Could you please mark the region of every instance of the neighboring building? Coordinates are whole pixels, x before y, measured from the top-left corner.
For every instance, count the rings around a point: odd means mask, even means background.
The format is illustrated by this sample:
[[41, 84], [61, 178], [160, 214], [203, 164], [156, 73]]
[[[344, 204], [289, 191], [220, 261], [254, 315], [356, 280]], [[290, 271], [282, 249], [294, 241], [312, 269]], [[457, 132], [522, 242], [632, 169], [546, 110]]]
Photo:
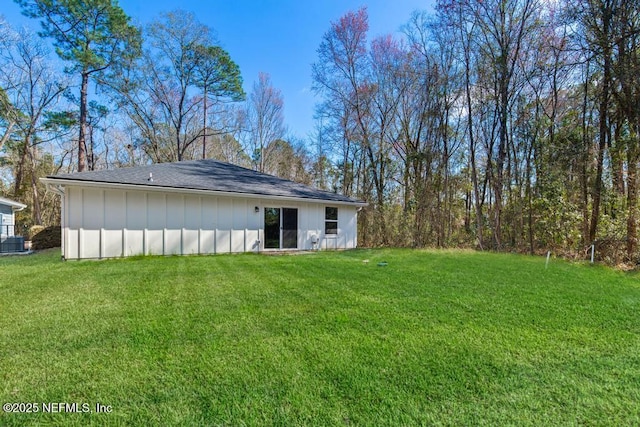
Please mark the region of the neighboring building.
[[20, 233], [16, 229], [15, 212], [26, 208], [26, 205], [15, 201], [0, 197], [0, 253], [13, 252], [20, 252], [24, 251], [24, 241], [22, 237], [17, 235]]
[[203, 254], [281, 250], [348, 249], [357, 247], [357, 211], [367, 203], [226, 163], [213, 160], [199, 160], [108, 170], [55, 175], [42, 178], [47, 187], [62, 196], [62, 254], [65, 259], [106, 258], [139, 255]]

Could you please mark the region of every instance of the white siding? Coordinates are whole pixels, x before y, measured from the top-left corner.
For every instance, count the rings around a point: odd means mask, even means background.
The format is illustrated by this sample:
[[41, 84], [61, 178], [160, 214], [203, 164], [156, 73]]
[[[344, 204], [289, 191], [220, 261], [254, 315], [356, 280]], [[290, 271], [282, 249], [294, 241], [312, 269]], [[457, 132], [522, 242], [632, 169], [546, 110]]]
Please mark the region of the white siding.
[[216, 232], [216, 253], [227, 253], [231, 251], [231, 235], [233, 219], [232, 204], [232, 200], [227, 198], [219, 198], [218, 201], [217, 217]]
[[167, 197], [166, 210], [166, 221], [167, 223], [165, 231], [165, 255], [182, 254], [182, 232], [184, 224], [184, 195], [169, 194]]
[[104, 192], [104, 203], [103, 210], [105, 223], [101, 241], [103, 249], [102, 254], [103, 257], [119, 257], [123, 256], [123, 230], [122, 226], [125, 222], [126, 215], [125, 198], [122, 192], [108, 190]]
[[101, 230], [104, 226], [104, 215], [103, 192], [94, 192], [82, 190], [82, 227], [80, 230], [80, 249], [85, 254], [87, 258], [101, 258], [101, 253], [100, 237]]
[[207, 254], [215, 253], [215, 247], [216, 243], [215, 238], [215, 234], [217, 211], [217, 200], [214, 198], [202, 198], [201, 201], [200, 242], [200, 253]]
[[200, 253], [199, 243], [201, 218], [201, 198], [196, 196], [188, 195], [185, 198], [185, 216], [184, 220], [185, 226], [183, 234], [183, 254], [196, 254]]
[[65, 258], [70, 259], [84, 258], [79, 252], [79, 238], [80, 232], [83, 227], [82, 216], [82, 189], [75, 187], [66, 188], [65, 197], [68, 209], [66, 211], [67, 216], [66, 227], [64, 234], [66, 243], [65, 248]]
[[166, 195], [162, 193], [149, 193], [147, 199], [147, 218], [148, 224], [146, 244], [146, 254], [157, 255], [162, 255], [165, 253], [164, 248], [164, 234], [167, 226], [166, 221]]
[[233, 219], [231, 237], [231, 252], [245, 252], [246, 243], [245, 238], [247, 223], [247, 201], [244, 199], [233, 199], [232, 205], [233, 203], [232, 213]]
[[[247, 252], [256, 252], [260, 250], [261, 230], [263, 228], [261, 212], [262, 210], [259, 204], [255, 201], [247, 200], [246, 213], [246, 225], [245, 246]], [[255, 207], [258, 207], [259, 211], [255, 213]]]
[[350, 206], [338, 206], [338, 233], [334, 235], [329, 235], [325, 234], [325, 206], [334, 206], [333, 204], [319, 206], [314, 216], [318, 222], [319, 235], [321, 238], [320, 247], [325, 250], [348, 249], [352, 249], [357, 247], [357, 208]]
[[315, 235], [318, 239], [317, 249], [348, 249], [357, 247], [357, 207], [338, 205], [338, 235], [327, 237], [324, 233], [325, 205], [319, 203], [297, 202], [284, 202], [274, 199], [255, 199], [236, 197], [153, 191], [138, 191], [111, 189], [67, 187], [65, 193], [63, 220], [64, 257], [68, 259], [118, 257], [145, 254], [157, 255], [242, 252], [264, 250], [264, 206], [298, 208], [298, 249], [313, 250], [312, 239]]
[[[320, 249], [322, 248], [322, 240], [324, 229], [324, 213], [325, 205], [312, 204], [308, 204], [305, 210], [306, 214], [302, 216], [305, 223], [304, 233], [304, 249]], [[311, 242], [315, 235], [317, 243], [315, 248]]]
[[[145, 253], [144, 248], [144, 232], [146, 231], [147, 217], [147, 206], [146, 193], [137, 192], [127, 192], [125, 198], [126, 202], [126, 221], [124, 229], [124, 252], [125, 256], [141, 255]], [[81, 248], [81, 258], [91, 258]], [[96, 191], [90, 189], [84, 193]]]

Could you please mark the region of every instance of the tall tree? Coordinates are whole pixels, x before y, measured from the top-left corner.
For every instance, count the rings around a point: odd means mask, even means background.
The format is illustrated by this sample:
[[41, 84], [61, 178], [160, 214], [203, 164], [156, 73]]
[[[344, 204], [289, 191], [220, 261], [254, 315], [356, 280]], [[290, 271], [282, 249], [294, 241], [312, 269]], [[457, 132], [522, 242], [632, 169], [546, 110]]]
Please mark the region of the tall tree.
[[3, 88], [0, 88], [0, 121], [2, 121], [4, 130], [0, 139], [0, 151], [9, 139], [17, 120], [16, 111], [5, 91]]
[[40, 19], [42, 27], [41, 36], [52, 38], [56, 51], [60, 58], [73, 64], [66, 69], [68, 73], [80, 76], [78, 159], [78, 172], [86, 169], [86, 143], [88, 114], [88, 85], [90, 77], [104, 72], [116, 63], [139, 54], [141, 39], [139, 30], [130, 23], [130, 19], [118, 5], [117, 0], [15, 0], [22, 8], [23, 14], [29, 17]]
[[[45, 141], [47, 117], [54, 110], [56, 105], [68, 87], [65, 79], [55, 72], [47, 61], [48, 51], [41, 40], [27, 30], [21, 30], [11, 39], [1, 55], [3, 63], [0, 67], [0, 82], [7, 87], [7, 99], [11, 100], [14, 130], [12, 149], [16, 158], [14, 172], [14, 197], [21, 199], [29, 198], [29, 208], [32, 213], [33, 224], [42, 224], [40, 186], [36, 172], [38, 165], [38, 146]], [[29, 177], [30, 197], [23, 194], [23, 183]]]
[[[243, 98], [242, 83], [239, 69], [226, 52], [216, 44], [210, 28], [198, 21], [193, 13], [178, 10], [162, 14], [147, 26], [145, 45], [141, 58], [120, 69], [112, 87], [112, 92], [119, 105], [135, 125], [137, 142], [154, 162], [177, 161], [206, 156], [206, 139], [210, 134], [210, 122], [209, 101], [235, 101]], [[233, 111], [216, 110], [221, 129], [214, 132], [221, 135], [233, 131], [229, 118], [233, 116]], [[202, 140], [203, 148], [197, 145]]]
[[[431, 209], [432, 224], [436, 232], [436, 245], [444, 246], [452, 233], [452, 196], [451, 179], [452, 159], [460, 146], [454, 115], [455, 108], [462, 93], [461, 64], [456, 55], [460, 52], [453, 36], [456, 32], [448, 31], [449, 27], [447, 20], [431, 17], [424, 12], [414, 12], [404, 30], [411, 44], [410, 60], [405, 67], [404, 77], [411, 82], [404, 96], [402, 126], [405, 131], [404, 145], [406, 149], [405, 174], [409, 176], [407, 192], [412, 195], [417, 210], [415, 216], [415, 243], [420, 245], [425, 241], [426, 209]], [[405, 201], [405, 209], [410, 205]], [[407, 170], [406, 164], [412, 165]]]
[[[626, 249], [628, 260], [636, 260], [637, 243], [638, 187], [638, 168], [640, 160], [640, 81], [637, 76], [640, 71], [640, 8], [630, 2], [620, 2], [615, 12], [616, 16], [614, 27], [615, 38], [613, 47], [614, 55], [614, 63], [612, 64], [613, 96], [616, 106], [616, 130], [618, 151], [623, 151], [621, 164], [626, 159], [626, 207], [627, 211], [626, 232], [627, 236]], [[618, 174], [624, 176], [623, 172]], [[621, 186], [624, 192], [625, 188]]]
[[494, 208], [494, 243], [497, 248], [502, 248], [502, 214], [504, 199], [504, 190], [509, 187], [509, 180], [505, 178], [505, 168], [511, 144], [510, 111], [517, 92], [518, 83], [516, 79], [520, 61], [521, 52], [528, 41], [531, 41], [532, 29], [535, 24], [537, 0], [522, 0], [507, 2], [496, 0], [494, 1], [478, 1], [475, 5], [475, 18], [478, 22], [480, 38], [477, 45], [492, 71], [490, 81], [494, 88], [492, 95], [497, 114], [498, 136], [495, 154], [488, 150], [491, 156], [489, 160], [492, 165], [492, 179], [495, 199]]
[[[3, 130], [0, 139], [0, 150], [1, 150], [10, 137], [13, 129], [16, 123], [16, 112], [6, 92], [6, 87], [0, 85], [0, 125]], [[9, 46], [15, 44], [14, 36], [12, 29], [0, 15], [0, 52], [7, 50]]]
[[272, 143], [283, 138], [285, 133], [284, 118], [284, 101], [280, 90], [273, 86], [270, 77], [267, 73], [259, 73], [258, 81], [254, 83], [247, 107], [247, 122], [250, 147], [253, 151], [255, 166], [260, 172], [276, 172], [267, 170], [268, 160], [277, 145]]
[[614, 34], [614, 24], [615, 12], [619, 6], [619, 0], [590, 0], [576, 5], [579, 21], [583, 28], [587, 49], [586, 56], [595, 58], [601, 69], [602, 75], [601, 84], [599, 84], [599, 103], [598, 116], [599, 124], [596, 169], [596, 174], [592, 190], [592, 209], [589, 230], [589, 239], [592, 243], [596, 238], [600, 217], [601, 203], [604, 189], [603, 182], [603, 176], [605, 156], [611, 133], [609, 113], [612, 93], [612, 77]]
[[467, 8], [468, 3], [460, 1], [441, 1], [438, 5], [441, 20], [450, 24], [449, 28], [453, 29], [454, 33], [452, 37], [458, 47], [459, 61], [463, 69], [464, 81], [464, 108], [466, 123], [466, 135], [468, 149], [467, 154], [469, 161], [469, 168], [473, 189], [473, 201], [468, 203], [469, 208], [473, 204], [475, 212], [475, 233], [479, 249], [484, 249], [484, 219], [483, 206], [485, 202], [484, 191], [481, 187], [478, 159], [478, 148], [479, 144], [477, 135], [478, 131], [474, 122], [475, 109], [474, 98], [476, 94], [475, 88], [477, 77], [474, 71], [478, 52], [474, 49], [473, 40], [475, 36], [477, 24]]
[[[337, 21], [331, 23], [330, 29], [324, 34], [317, 52], [319, 60], [312, 65], [313, 88], [316, 93], [323, 96], [322, 114], [331, 119], [336, 138], [341, 141], [341, 158], [339, 164], [343, 178], [342, 188], [343, 194], [352, 195], [370, 200], [374, 197], [377, 203], [383, 195], [374, 193], [372, 186], [372, 177], [369, 173], [370, 159], [374, 149], [369, 145], [372, 141], [373, 123], [371, 112], [371, 103], [375, 88], [370, 79], [369, 57], [367, 38], [369, 28], [367, 8], [363, 7], [355, 11], [348, 12]], [[361, 216], [362, 241], [367, 242], [370, 227], [369, 216], [377, 214], [374, 209], [381, 210], [384, 204], [377, 204], [364, 210]]]
[[210, 136], [207, 124], [208, 112], [208, 103], [211, 96], [215, 102], [225, 98], [231, 101], [242, 101], [246, 97], [242, 85], [242, 79], [239, 67], [232, 60], [229, 54], [219, 46], [209, 46], [199, 45], [194, 48], [194, 60], [197, 65], [195, 71], [195, 84], [202, 90], [203, 106], [202, 149], [202, 159], [206, 158], [207, 149], [206, 145], [207, 137]]

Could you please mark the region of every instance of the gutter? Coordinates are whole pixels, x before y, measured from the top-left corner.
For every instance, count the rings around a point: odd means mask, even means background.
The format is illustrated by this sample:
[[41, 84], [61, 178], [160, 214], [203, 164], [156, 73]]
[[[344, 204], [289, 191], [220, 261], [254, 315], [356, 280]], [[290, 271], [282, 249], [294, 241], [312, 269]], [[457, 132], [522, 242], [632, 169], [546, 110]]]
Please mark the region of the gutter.
[[46, 178], [40, 178], [40, 179], [46, 186], [46, 190], [54, 193], [60, 196], [64, 196], [65, 192], [64, 190], [64, 186], [50, 182], [46, 181]]
[[12, 211], [17, 212], [15, 211], [20, 211], [26, 208], [28, 206], [27, 205], [8, 199], [7, 199], [0, 197], [0, 202], [5, 205], [11, 207]]

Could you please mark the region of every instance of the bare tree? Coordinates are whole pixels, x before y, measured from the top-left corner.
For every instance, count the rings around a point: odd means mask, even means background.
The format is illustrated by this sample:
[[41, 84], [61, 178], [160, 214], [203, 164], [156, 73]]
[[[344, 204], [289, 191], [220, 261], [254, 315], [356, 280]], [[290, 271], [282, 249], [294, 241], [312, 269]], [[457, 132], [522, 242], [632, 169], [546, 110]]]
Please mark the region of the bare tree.
[[[118, 105], [124, 109], [138, 130], [136, 145], [143, 147], [149, 157], [155, 162], [176, 161], [205, 156], [207, 152], [206, 137], [212, 135], [210, 123], [225, 123], [225, 120], [211, 120], [210, 101], [217, 103], [224, 100], [235, 101], [243, 99], [239, 69], [226, 52], [216, 44], [212, 29], [200, 23], [192, 13], [177, 10], [162, 14], [147, 27], [147, 37], [144, 52], [140, 60], [131, 63], [117, 71], [117, 75], [111, 88]], [[222, 127], [213, 133], [222, 135], [234, 130]], [[218, 109], [216, 115], [227, 114]], [[197, 148], [201, 140], [202, 146]]]
[[286, 131], [284, 124], [284, 103], [281, 92], [273, 86], [269, 75], [261, 72], [258, 77], [258, 81], [254, 83], [253, 88], [248, 100], [246, 117], [248, 133], [249, 145], [252, 151], [255, 167], [259, 172], [273, 172], [266, 169], [275, 145], [271, 143], [283, 138]]
[[54, 72], [48, 62], [48, 51], [41, 40], [26, 30], [22, 30], [9, 39], [10, 44], [2, 49], [4, 65], [0, 67], [0, 79], [7, 90], [7, 95], [14, 110], [14, 122], [16, 143], [14, 147], [18, 160], [15, 168], [14, 197], [21, 198], [24, 177], [30, 177], [32, 219], [34, 224], [42, 224], [40, 196], [38, 177], [36, 173], [37, 163], [37, 147], [45, 140], [44, 136], [46, 120], [46, 114], [52, 110], [68, 87], [66, 79]]

